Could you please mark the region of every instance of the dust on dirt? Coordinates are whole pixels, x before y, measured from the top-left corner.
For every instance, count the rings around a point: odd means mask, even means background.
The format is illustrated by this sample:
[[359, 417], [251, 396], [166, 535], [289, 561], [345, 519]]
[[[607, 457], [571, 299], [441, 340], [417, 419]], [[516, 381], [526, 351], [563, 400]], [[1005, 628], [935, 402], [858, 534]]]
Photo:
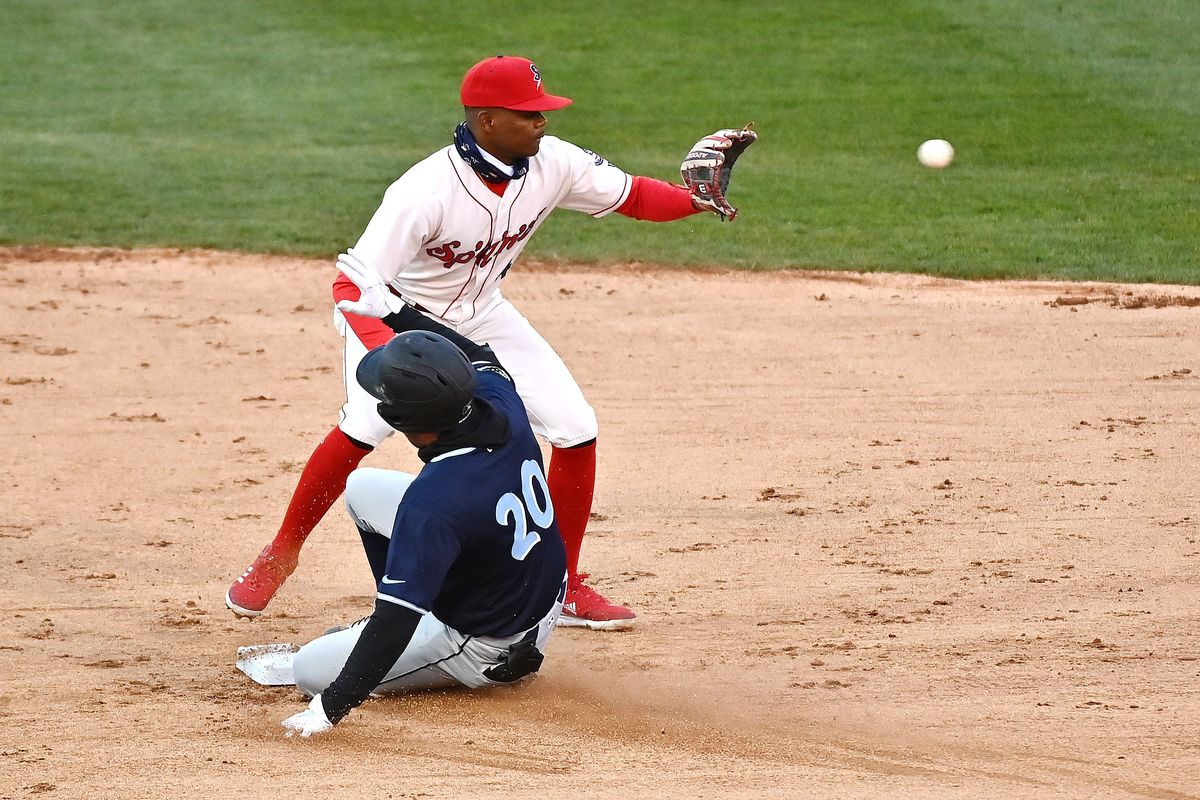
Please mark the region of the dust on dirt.
[[1089, 303], [1104, 303], [1112, 307], [1131, 310], [1147, 308], [1163, 308], [1175, 306], [1189, 308], [1200, 306], [1200, 297], [1184, 295], [1153, 294], [1153, 295], [1135, 293], [1131, 291], [1120, 293], [1110, 291], [1099, 295], [1079, 294], [1060, 296], [1047, 303], [1054, 307], [1089, 305]]

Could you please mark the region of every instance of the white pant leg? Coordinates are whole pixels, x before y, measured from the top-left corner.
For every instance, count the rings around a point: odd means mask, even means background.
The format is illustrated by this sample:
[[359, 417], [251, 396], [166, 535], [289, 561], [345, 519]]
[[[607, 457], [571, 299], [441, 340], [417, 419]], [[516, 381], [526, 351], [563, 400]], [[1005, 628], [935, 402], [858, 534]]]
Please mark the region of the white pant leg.
[[[465, 635], [441, 622], [432, 614], [424, 614], [408, 646], [372, 694], [396, 694], [459, 685], [474, 689], [498, 684], [484, 676], [484, 671], [504, 661], [510, 646], [521, 641], [529, 632], [524, 632], [508, 637], [474, 637]], [[293, 660], [293, 671], [296, 687], [311, 697], [324, 690], [341, 672], [366, 623], [360, 622], [344, 630], [323, 636], [303, 646]], [[536, 627], [535, 639], [539, 651], [544, 652], [561, 610], [563, 597], [561, 592], [554, 606]]]
[[509, 301], [501, 299], [481, 316], [458, 327], [458, 332], [478, 343], [490, 345], [505, 368], [514, 379], [518, 393], [526, 407], [531, 426], [535, 432], [557, 447], [570, 447], [596, 438], [598, 430], [596, 414], [562, 359], [519, 311]]
[[[457, 683], [454, 677], [438, 663], [455, 653], [460, 647], [454, 632], [431, 614], [426, 614], [422, 618], [408, 646], [374, 693], [385, 693], [449, 687]], [[303, 646], [294, 656], [293, 671], [296, 686], [309, 697], [321, 692], [339, 675], [365, 626], [364, 621], [343, 630], [323, 636]]]
[[380, 534], [390, 540], [398, 509], [404, 495], [416, 476], [399, 471], [374, 468], [360, 468], [353, 471], [347, 479], [345, 501], [347, 512], [358, 528]]
[[341, 312], [334, 309], [334, 327], [345, 340], [343, 359], [343, 376], [346, 395], [346, 401], [341, 408], [338, 426], [347, 436], [375, 448], [396, 431], [380, 417], [377, 411], [378, 400], [361, 387], [356, 378], [356, 371], [359, 363], [368, 350], [354, 332]]

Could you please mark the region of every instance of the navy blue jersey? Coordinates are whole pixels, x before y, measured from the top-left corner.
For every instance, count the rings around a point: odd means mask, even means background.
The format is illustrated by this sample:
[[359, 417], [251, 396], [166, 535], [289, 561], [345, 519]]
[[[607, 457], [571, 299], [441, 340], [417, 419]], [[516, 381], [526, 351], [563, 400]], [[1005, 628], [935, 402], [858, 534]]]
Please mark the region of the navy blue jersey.
[[422, 612], [432, 612], [438, 619], [462, 633], [479, 636], [507, 636], [532, 628], [552, 609], [565, 576], [565, 550], [557, 526], [543, 468], [541, 450], [529, 426], [525, 408], [512, 383], [492, 367], [479, 368], [476, 394], [510, 422], [511, 438], [498, 448], [469, 447], [444, 453], [427, 463], [407, 490], [398, 508], [388, 552], [386, 571], [378, 585], [379, 597]]

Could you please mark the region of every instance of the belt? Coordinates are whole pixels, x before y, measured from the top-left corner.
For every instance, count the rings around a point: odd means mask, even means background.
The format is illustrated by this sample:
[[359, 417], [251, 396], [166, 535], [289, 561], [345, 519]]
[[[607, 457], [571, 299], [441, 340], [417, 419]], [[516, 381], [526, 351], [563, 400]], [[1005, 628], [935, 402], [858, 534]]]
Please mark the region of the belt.
[[388, 285], [387, 287], [390, 292], [411, 307], [420, 312], [428, 314], [434, 314], [423, 306], [421, 304], [410, 301], [405, 298], [392, 286]]

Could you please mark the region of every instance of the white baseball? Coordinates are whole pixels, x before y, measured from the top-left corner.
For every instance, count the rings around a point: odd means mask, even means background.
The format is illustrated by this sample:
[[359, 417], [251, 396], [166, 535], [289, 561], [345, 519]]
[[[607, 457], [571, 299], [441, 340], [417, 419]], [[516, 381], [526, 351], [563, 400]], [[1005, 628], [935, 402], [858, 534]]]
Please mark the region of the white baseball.
[[943, 139], [931, 139], [922, 143], [917, 150], [918, 161], [927, 168], [940, 169], [949, 165], [953, 160], [955, 153], [953, 146], [947, 141]]

